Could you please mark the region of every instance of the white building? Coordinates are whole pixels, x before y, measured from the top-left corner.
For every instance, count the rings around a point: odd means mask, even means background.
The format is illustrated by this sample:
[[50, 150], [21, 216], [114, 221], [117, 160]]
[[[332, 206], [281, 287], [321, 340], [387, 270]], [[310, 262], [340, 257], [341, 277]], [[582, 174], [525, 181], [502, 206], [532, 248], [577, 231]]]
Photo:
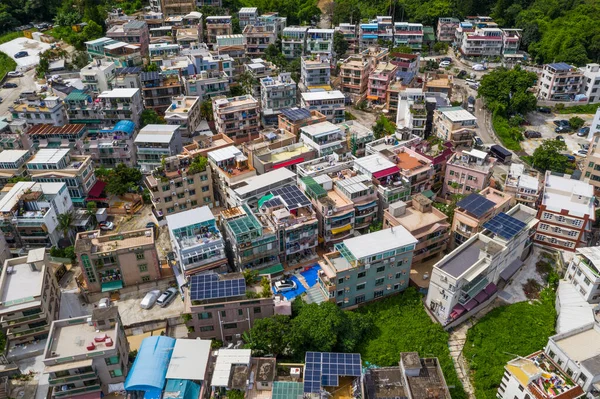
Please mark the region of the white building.
[[330, 154], [337, 150], [342, 149], [345, 139], [344, 135], [339, 127], [327, 121], [303, 127], [300, 130], [300, 140], [310, 147], [316, 150], [319, 157], [325, 156]]
[[290, 59], [296, 58], [302, 56], [304, 53], [306, 45], [306, 40], [308, 27], [298, 26], [290, 26], [283, 29], [282, 40], [281, 38], [282, 46], [282, 52], [285, 58]]
[[253, 176], [231, 185], [229, 190], [230, 207], [239, 206], [246, 202], [252, 209], [255, 209], [259, 199], [274, 189], [296, 184], [296, 174], [286, 168], [280, 168], [260, 175]]
[[427, 111], [425, 107], [426, 96], [421, 88], [408, 88], [399, 93], [399, 98], [397, 111], [396, 124], [398, 129], [410, 129], [411, 133], [420, 137], [424, 138], [427, 119]]
[[519, 204], [506, 213], [501, 213], [484, 224], [484, 231], [473, 236], [434, 265], [431, 275], [429, 288], [425, 304], [438, 321], [444, 326], [464, 319], [495, 295], [498, 285], [507, 282], [523, 264], [522, 260], [528, 255], [532, 244], [533, 229], [537, 223], [534, 210], [523, 205]]
[[596, 103], [600, 102], [600, 65], [596, 63], [591, 64], [587, 64], [585, 68], [581, 68], [583, 73], [583, 82], [581, 90], [582, 94], [586, 96], [589, 103]]
[[333, 43], [334, 29], [322, 29], [312, 28], [307, 30], [306, 47], [306, 52], [312, 54], [326, 54], [331, 58], [333, 55]]
[[186, 93], [191, 96], [198, 96], [201, 102], [210, 98], [221, 95], [228, 95], [230, 88], [230, 83], [231, 77], [224, 71], [202, 71], [198, 74], [186, 76], [182, 77], [182, 81], [185, 88]]
[[345, 97], [343, 93], [338, 90], [332, 91], [310, 92], [301, 93], [301, 107], [310, 110], [315, 110], [325, 115], [328, 121], [334, 123], [340, 123], [345, 121]]
[[209, 207], [205, 206], [166, 216], [170, 238], [177, 263], [182, 274], [188, 276], [203, 271], [216, 269], [223, 272], [227, 270], [227, 259], [225, 253], [225, 243], [221, 234], [216, 225], [215, 219]]
[[106, 62], [98, 59], [93, 61], [80, 70], [80, 77], [85, 88], [96, 94], [113, 89], [113, 84], [115, 77], [115, 72], [116, 66], [114, 62]]
[[575, 254], [570, 263], [565, 278], [573, 284], [575, 288], [585, 301], [589, 303], [600, 303], [600, 247], [585, 247], [577, 249]]
[[254, 7], [241, 7], [238, 13], [239, 27], [243, 32], [245, 25], [255, 25], [258, 20], [259, 13], [258, 12], [258, 8]]
[[59, 97], [53, 96], [48, 96], [43, 99], [39, 99], [25, 102], [14, 105], [9, 105], [8, 109], [12, 114], [14, 119], [21, 119], [32, 125], [43, 124], [50, 124], [54, 126], [63, 126], [68, 122], [64, 103]]
[[201, 121], [200, 104], [200, 99], [196, 96], [185, 96], [181, 96], [173, 97], [171, 106], [166, 110], [164, 118], [168, 125], [175, 125], [179, 126], [177, 133], [181, 138], [183, 144], [191, 143], [195, 131]]
[[322, 89], [323, 87], [330, 88], [330, 82], [331, 60], [330, 56], [324, 54], [312, 55], [301, 57], [301, 73], [300, 82], [303, 86], [302, 91], [310, 91], [313, 89]]
[[138, 163], [143, 172], [150, 172], [161, 165], [162, 158], [172, 156], [178, 154], [182, 151], [182, 142], [181, 137], [178, 133], [180, 127], [176, 125], [148, 125], [140, 130], [134, 141], [136, 149]]
[[263, 127], [277, 125], [278, 123], [278, 116], [282, 110], [296, 106], [296, 84], [291, 77], [291, 73], [282, 73], [275, 77], [267, 77], [260, 79], [261, 89], [261, 107], [262, 123]]

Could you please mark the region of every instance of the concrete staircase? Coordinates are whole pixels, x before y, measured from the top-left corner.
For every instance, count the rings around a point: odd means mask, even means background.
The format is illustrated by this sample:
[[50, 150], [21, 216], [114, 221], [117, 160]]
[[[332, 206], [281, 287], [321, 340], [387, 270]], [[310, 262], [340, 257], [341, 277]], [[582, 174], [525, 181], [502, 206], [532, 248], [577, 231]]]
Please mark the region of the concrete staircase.
[[311, 288], [310, 288], [306, 291], [307, 297], [306, 295], [305, 301], [310, 304], [311, 303], [316, 303], [318, 304], [326, 301], [326, 298], [318, 284], [316, 284]]

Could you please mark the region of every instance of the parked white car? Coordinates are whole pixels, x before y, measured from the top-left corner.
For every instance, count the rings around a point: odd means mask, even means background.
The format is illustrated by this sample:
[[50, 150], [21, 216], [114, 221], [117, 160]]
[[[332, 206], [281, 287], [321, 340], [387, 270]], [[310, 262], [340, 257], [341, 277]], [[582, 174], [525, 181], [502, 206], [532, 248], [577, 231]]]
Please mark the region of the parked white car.
[[487, 69], [484, 65], [480, 64], [476, 64], [472, 66], [472, 69], [475, 71], [485, 71]]
[[141, 308], [144, 309], [148, 309], [152, 308], [161, 293], [160, 290], [153, 290], [149, 292], [148, 292], [143, 299], [140, 304]]
[[298, 287], [297, 286], [295, 282], [291, 280], [282, 280], [275, 282], [275, 287], [278, 292], [285, 292], [294, 290]]
[[6, 76], [10, 78], [13, 77], [22, 77], [23, 75], [23, 73], [18, 71], [9, 71]]
[[448, 67], [452, 64], [451, 63], [450, 61], [442, 61], [439, 63], [439, 67], [443, 68]]

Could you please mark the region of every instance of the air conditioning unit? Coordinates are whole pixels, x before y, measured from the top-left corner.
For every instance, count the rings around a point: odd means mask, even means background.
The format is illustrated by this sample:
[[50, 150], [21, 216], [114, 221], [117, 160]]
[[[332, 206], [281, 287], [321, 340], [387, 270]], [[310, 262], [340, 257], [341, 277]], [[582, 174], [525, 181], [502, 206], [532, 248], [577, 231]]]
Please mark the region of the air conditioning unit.
[[187, 192], [190, 190], [187, 188], [185, 188], [184, 191]]
[[387, 259], [383, 261], [384, 264], [388, 264], [389, 262], [389, 260]]
[[177, 207], [180, 205], [178, 203], [174, 203], [174, 206]]
[[444, 295], [445, 293], [445, 289], [441, 289], [441, 287], [439, 290], [440, 294]]
[[237, 339], [241, 338], [241, 334], [235, 334], [236, 339]]
[[369, 264], [365, 264], [364, 269], [365, 267], [365, 271], [366, 270], [370, 269], [371, 265]]
[[191, 203], [191, 199], [187, 199], [186, 203], [187, 201], [187, 203]]
[[171, 180], [170, 183], [172, 185], [176, 184], [175, 183], [174, 180]]
[[392, 257], [388, 260], [390, 260], [390, 262], [395, 262], [395, 257]]

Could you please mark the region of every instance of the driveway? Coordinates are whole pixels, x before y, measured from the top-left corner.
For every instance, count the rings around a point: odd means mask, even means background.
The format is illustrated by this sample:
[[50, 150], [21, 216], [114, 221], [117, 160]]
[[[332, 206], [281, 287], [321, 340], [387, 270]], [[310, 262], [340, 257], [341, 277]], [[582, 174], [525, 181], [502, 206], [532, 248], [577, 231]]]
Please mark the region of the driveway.
[[[526, 118], [528, 125], [525, 126], [526, 130], [532, 130], [539, 131], [542, 135], [542, 139], [526, 139], [521, 143], [522, 149], [530, 155], [534, 152], [536, 148], [540, 146], [543, 140], [548, 139], [555, 139], [558, 134], [553, 130], [557, 127], [552, 121], [563, 119], [567, 120], [572, 117], [578, 116], [585, 120], [585, 126], [590, 126], [594, 115], [563, 115], [547, 114], [536, 112], [530, 112]], [[565, 140], [568, 154], [572, 155], [574, 151], [581, 149], [581, 145], [590, 142], [586, 137], [578, 137], [575, 132], [568, 134], [566, 133], [560, 134]]]
[[5, 82], [15, 83], [19, 86], [16, 88], [6, 89], [0, 88], [0, 97], [4, 100], [0, 105], [0, 117], [9, 113], [9, 107], [14, 105], [14, 101], [18, 99], [22, 91], [28, 91], [37, 90], [41, 89], [36, 84], [34, 77], [35, 70], [31, 70], [24, 73], [24, 76], [19, 78], [7, 78]]
[[[12, 58], [17, 64], [17, 69], [21, 70], [30, 68], [39, 64], [39, 54], [51, 48], [50, 44], [41, 42], [23, 37], [20, 37], [0, 45], [0, 50]], [[15, 58], [14, 55], [21, 51], [27, 51], [28, 56], [20, 58]]]
[[184, 303], [179, 294], [171, 303], [164, 308], [155, 305], [150, 309], [142, 309], [139, 304], [147, 292], [145, 290], [128, 294], [122, 294], [119, 300], [113, 302], [113, 305], [118, 306], [119, 313], [125, 327], [135, 324], [156, 321], [162, 321], [167, 319], [179, 317], [184, 312], [185, 308]]

